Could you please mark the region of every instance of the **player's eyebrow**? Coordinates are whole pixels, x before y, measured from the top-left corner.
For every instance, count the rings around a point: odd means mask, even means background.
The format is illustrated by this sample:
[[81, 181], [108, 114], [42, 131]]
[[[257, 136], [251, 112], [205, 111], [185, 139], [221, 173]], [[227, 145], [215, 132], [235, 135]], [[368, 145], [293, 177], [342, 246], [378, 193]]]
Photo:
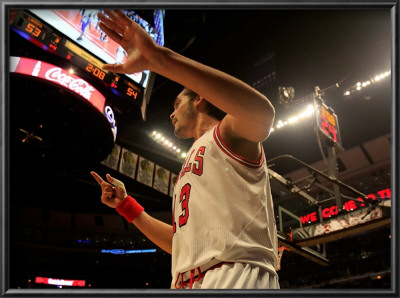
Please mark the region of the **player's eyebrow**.
[[181, 100], [181, 98], [177, 97], [176, 97], [173, 103], [173, 106], [175, 110], [176, 108], [179, 104]]

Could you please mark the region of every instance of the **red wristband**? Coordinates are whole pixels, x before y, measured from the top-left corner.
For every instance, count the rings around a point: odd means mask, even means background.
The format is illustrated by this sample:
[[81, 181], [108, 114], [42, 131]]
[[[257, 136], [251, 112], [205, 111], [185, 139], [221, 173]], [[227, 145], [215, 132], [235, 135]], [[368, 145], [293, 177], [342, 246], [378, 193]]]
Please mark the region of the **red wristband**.
[[125, 218], [128, 222], [132, 222], [140, 213], [144, 211], [144, 209], [135, 199], [128, 195], [124, 200], [122, 200], [116, 208], [116, 211]]

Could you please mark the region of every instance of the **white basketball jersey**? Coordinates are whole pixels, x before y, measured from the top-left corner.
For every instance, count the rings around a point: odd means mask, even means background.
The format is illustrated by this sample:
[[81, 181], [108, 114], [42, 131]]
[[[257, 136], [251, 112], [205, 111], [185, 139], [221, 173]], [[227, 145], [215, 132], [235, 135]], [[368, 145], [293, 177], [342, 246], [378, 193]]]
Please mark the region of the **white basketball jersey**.
[[173, 226], [174, 232], [172, 248], [172, 287], [179, 274], [208, 263], [211, 259], [217, 259], [221, 261], [250, 263], [274, 272], [277, 261], [277, 235], [267, 167], [262, 146], [260, 143], [262, 153], [259, 161], [249, 161], [231, 152], [220, 138], [218, 125], [196, 140], [188, 152], [187, 157], [178, 176], [173, 195]]

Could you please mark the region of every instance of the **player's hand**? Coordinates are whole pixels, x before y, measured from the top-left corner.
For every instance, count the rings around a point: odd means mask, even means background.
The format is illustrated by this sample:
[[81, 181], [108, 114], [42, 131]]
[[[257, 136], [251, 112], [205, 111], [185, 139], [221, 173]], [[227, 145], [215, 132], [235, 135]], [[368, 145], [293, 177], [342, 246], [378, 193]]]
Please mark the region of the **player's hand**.
[[109, 182], [104, 181], [96, 172], [92, 171], [91, 174], [97, 182], [101, 187], [102, 192], [101, 197], [101, 201], [106, 205], [115, 209], [121, 201], [127, 197], [126, 189], [123, 183], [117, 179], [113, 178], [107, 173], [106, 178]]
[[105, 14], [99, 12], [98, 15], [100, 28], [114, 41], [121, 45], [128, 54], [125, 64], [104, 64], [103, 69], [118, 73], [133, 73], [140, 72], [147, 69], [150, 69], [152, 57], [155, 55], [158, 47], [150, 35], [138, 24], [125, 15], [120, 9], [114, 10], [104, 9]]

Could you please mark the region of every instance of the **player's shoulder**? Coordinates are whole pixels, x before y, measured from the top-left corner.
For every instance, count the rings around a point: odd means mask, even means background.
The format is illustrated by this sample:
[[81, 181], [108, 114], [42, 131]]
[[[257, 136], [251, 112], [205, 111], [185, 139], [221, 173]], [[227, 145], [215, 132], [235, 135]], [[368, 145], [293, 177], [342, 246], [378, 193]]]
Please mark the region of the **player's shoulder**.
[[263, 153], [261, 149], [261, 144], [262, 143], [250, 140], [241, 134], [238, 134], [236, 128], [235, 130], [236, 121], [232, 121], [232, 117], [228, 117], [231, 115], [227, 115], [219, 124], [216, 128], [215, 135], [217, 140], [229, 151], [233, 154], [241, 157], [247, 160], [254, 161], [258, 161]]

